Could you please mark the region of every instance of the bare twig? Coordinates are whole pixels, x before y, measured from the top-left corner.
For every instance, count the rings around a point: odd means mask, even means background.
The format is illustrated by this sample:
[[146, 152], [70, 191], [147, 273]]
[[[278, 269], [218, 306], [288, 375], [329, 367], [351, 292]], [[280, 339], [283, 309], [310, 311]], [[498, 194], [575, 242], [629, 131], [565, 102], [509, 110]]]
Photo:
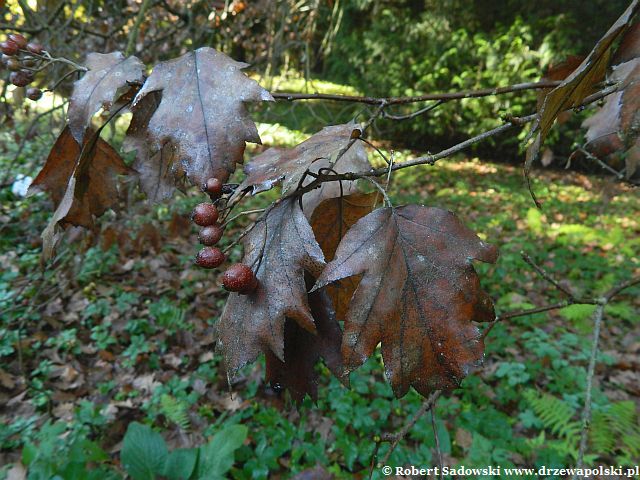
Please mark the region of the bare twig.
[[427, 94], [418, 96], [406, 97], [382, 97], [360, 96], [314, 93], [316, 94], [279, 92], [271, 93], [275, 99], [291, 101], [302, 100], [326, 100], [377, 105], [384, 104], [393, 105], [397, 105], [429, 101], [446, 101], [470, 98], [477, 98], [534, 89], [554, 88], [560, 84], [560, 81], [542, 81], [522, 83], [503, 87], [489, 88], [457, 92]]
[[604, 169], [610, 172], [620, 180], [624, 180], [624, 173], [616, 170], [604, 162], [599, 158], [589, 152], [583, 147], [578, 149], [586, 158], [595, 162]]
[[528, 264], [544, 279], [551, 284], [557, 289], [566, 294], [569, 298], [573, 300], [575, 298], [573, 293], [570, 290], [563, 286], [556, 280], [545, 270], [534, 262], [532, 258], [527, 254], [525, 252], [521, 252], [521, 255], [524, 261]]
[[424, 414], [432, 408], [443, 391], [437, 390], [430, 395], [423, 403], [421, 407], [401, 429], [401, 430], [394, 434], [386, 434], [382, 436], [382, 440], [391, 442], [391, 446], [380, 463], [385, 465], [400, 441], [402, 441], [407, 434]]
[[[587, 376], [587, 384], [585, 394], [585, 403], [582, 414], [582, 426], [580, 442], [577, 460], [576, 468], [581, 469], [584, 463], [584, 455], [586, 450], [588, 437], [589, 428], [591, 417], [591, 403], [593, 379], [594, 375], [602, 320], [605, 306], [607, 302], [607, 298], [603, 298], [600, 304], [598, 304], [593, 315], [594, 328], [592, 344]], [[572, 478], [577, 480], [577, 473]]]
[[261, 209], [257, 209], [244, 211], [237, 214], [230, 218], [225, 220], [223, 224], [222, 223], [221, 228], [225, 228], [228, 224], [241, 217], [247, 215], [264, 212], [267, 208], [263, 208]]
[[443, 479], [443, 459], [437, 428], [435, 416], [435, 403], [431, 410], [431, 422], [434, 435], [437, 456], [438, 460], [439, 472], [440, 472], [439, 476], [441, 480]]
[[549, 305], [523, 310], [519, 310], [499, 315], [488, 326], [483, 332], [481, 338], [485, 339], [494, 327], [495, 325], [504, 320], [541, 313], [566, 307], [574, 303], [574, 302], [568, 300]]
[[640, 276], [636, 276], [625, 282], [614, 287], [605, 294], [604, 297], [607, 301], [607, 303], [611, 301], [614, 297], [621, 293], [626, 289], [640, 284]]
[[[434, 165], [438, 160], [449, 157], [464, 150], [474, 144], [505, 132], [511, 129], [535, 120], [538, 113], [520, 117], [509, 116], [504, 124], [470, 138], [436, 154], [428, 154], [405, 162], [397, 163], [390, 169], [394, 171], [419, 165]], [[385, 175], [388, 171], [387, 167], [383, 167], [363, 172], [357, 173], [349, 172], [335, 175], [321, 175], [296, 193], [300, 195], [317, 188], [322, 183], [332, 181], [355, 180], [360, 178]], [[618, 85], [614, 85], [587, 97], [580, 106], [585, 106], [609, 95], [617, 90]], [[393, 103], [385, 103], [381, 107], [387, 106]]]
[[412, 119], [429, 112], [433, 110], [444, 103], [445, 103], [445, 100], [439, 100], [434, 103], [418, 110], [409, 114], [401, 115], [393, 115], [386, 112], [383, 113], [383, 117], [395, 121], [401, 121], [409, 119]]
[[143, 0], [137, 15], [133, 26], [129, 34], [127, 44], [125, 51], [125, 57], [133, 54], [135, 50], [136, 41], [141, 24], [144, 19], [144, 16], [147, 10], [151, 3], [151, 0]]

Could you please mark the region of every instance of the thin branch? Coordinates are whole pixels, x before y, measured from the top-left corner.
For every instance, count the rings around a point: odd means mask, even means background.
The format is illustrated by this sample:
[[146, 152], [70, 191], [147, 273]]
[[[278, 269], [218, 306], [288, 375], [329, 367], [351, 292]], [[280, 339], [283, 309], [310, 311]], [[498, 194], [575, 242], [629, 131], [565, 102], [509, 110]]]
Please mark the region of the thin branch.
[[[536, 113], [521, 117], [517, 117], [509, 116], [507, 122], [495, 128], [484, 132], [442, 151], [436, 154], [428, 154], [409, 161], [398, 163], [393, 166], [391, 170], [394, 171], [419, 165], [434, 165], [438, 160], [452, 156], [454, 154], [464, 150], [469, 146], [505, 132], [515, 127], [523, 125], [536, 119], [538, 115]], [[351, 172], [335, 175], [321, 175], [296, 193], [303, 194], [316, 188], [322, 183], [331, 181], [354, 180], [361, 178], [375, 176], [380, 176], [386, 174], [388, 169], [383, 167], [370, 170], [368, 172], [356, 173]], [[581, 105], [574, 108], [580, 108], [597, 101], [618, 90], [618, 85], [614, 85], [587, 97]], [[381, 106], [387, 106], [392, 103], [386, 103]]]
[[621, 293], [626, 289], [640, 284], [640, 276], [636, 276], [625, 282], [619, 285], [614, 287], [605, 294], [604, 297], [608, 303], [610, 301], [616, 296]]
[[224, 222], [221, 226], [221, 228], [225, 228], [228, 224], [241, 217], [247, 215], [264, 212], [267, 208], [263, 208], [261, 209], [249, 210], [241, 212], [226, 220]]
[[443, 463], [444, 465], [443, 458], [437, 428], [435, 417], [435, 403], [432, 409], [431, 407], [431, 422], [435, 440], [435, 443], [438, 461], [440, 475], [439, 476], [441, 480], [443, 479]]
[[437, 390], [430, 395], [424, 402], [420, 408], [406, 424], [402, 427], [400, 431], [394, 434], [387, 434], [382, 436], [382, 440], [391, 442], [390, 448], [381, 462], [383, 465], [387, 464], [388, 460], [400, 441], [402, 441], [407, 434], [424, 414], [432, 408], [443, 391]]
[[499, 315], [493, 320], [483, 332], [481, 336], [483, 340], [487, 337], [496, 324], [504, 320], [541, 313], [566, 307], [573, 304], [575, 302], [568, 300], [554, 304], [523, 310], [519, 310]]
[[532, 258], [527, 254], [525, 252], [521, 252], [521, 255], [524, 261], [529, 265], [545, 280], [551, 284], [566, 295], [573, 300], [575, 299], [574, 294], [567, 288], [563, 286], [556, 280], [545, 270], [534, 262]]
[[147, 10], [151, 3], [151, 0], [143, 0], [133, 26], [129, 34], [127, 44], [125, 51], [125, 56], [131, 56], [135, 51], [135, 47], [136, 41], [141, 24], [144, 19], [144, 16]]
[[401, 115], [393, 115], [386, 112], [383, 113], [383, 117], [392, 120], [397, 121], [401, 121], [409, 119], [412, 119], [429, 112], [446, 102], [445, 100], [439, 100], [432, 104], [427, 106], [423, 108], [409, 114]]
[[326, 100], [377, 105], [383, 104], [396, 105], [438, 100], [444, 101], [491, 96], [527, 90], [553, 88], [561, 84], [561, 81], [541, 81], [516, 84], [509, 86], [457, 92], [439, 93], [408, 97], [382, 97], [360, 96], [315, 93], [315, 94], [300, 93], [276, 92], [271, 95], [276, 99], [291, 101], [302, 100]]
[[[534, 114], [512, 121], [459, 143], [436, 154], [430, 154], [416, 158], [412, 160], [395, 164], [391, 167], [391, 171], [394, 171], [419, 165], [433, 165], [439, 160], [450, 156], [465, 149], [473, 144], [504, 132], [522, 124], [532, 121], [537, 117]], [[375, 177], [387, 174], [389, 169], [385, 167], [377, 168], [367, 172], [357, 173], [350, 172], [336, 175], [319, 175], [315, 181], [310, 183], [298, 192], [300, 195], [316, 188], [322, 183], [330, 181], [351, 180], [373, 176]]]
[[[581, 469], [584, 463], [584, 455], [586, 451], [591, 414], [591, 403], [593, 379], [595, 371], [596, 360], [598, 349], [600, 333], [604, 310], [607, 300], [602, 298], [603, 301], [597, 307], [593, 316], [594, 328], [591, 352], [587, 375], [587, 384], [585, 394], [585, 403], [582, 414], [582, 428], [576, 468]], [[577, 473], [572, 478], [577, 480]]]
[[620, 180], [624, 180], [624, 174], [614, 169], [599, 158], [589, 152], [583, 147], [582, 147], [577, 150], [582, 153], [586, 158], [595, 162], [604, 169], [610, 172]]

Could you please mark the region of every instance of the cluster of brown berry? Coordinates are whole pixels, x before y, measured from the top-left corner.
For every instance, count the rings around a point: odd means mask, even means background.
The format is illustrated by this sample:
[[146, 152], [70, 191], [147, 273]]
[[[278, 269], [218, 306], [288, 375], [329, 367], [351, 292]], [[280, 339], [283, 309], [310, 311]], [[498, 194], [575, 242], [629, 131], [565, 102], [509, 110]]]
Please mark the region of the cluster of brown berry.
[[[218, 268], [225, 260], [225, 255], [216, 245], [222, 237], [224, 230], [223, 226], [218, 223], [219, 213], [216, 203], [200, 203], [194, 208], [191, 218], [196, 225], [203, 227], [199, 234], [199, 242], [205, 246], [197, 253], [195, 263], [199, 266], [205, 268]], [[243, 294], [249, 294], [257, 288], [258, 282], [256, 277], [251, 268], [243, 264], [234, 264], [227, 268], [223, 275], [223, 285], [226, 290]], [[209, 178], [202, 187], [203, 191], [208, 194], [213, 202], [218, 201], [225, 192], [225, 185], [216, 178]]]
[[[14, 33], [9, 35], [7, 39], [0, 43], [0, 50], [2, 53], [2, 63], [11, 73], [9, 79], [12, 84], [18, 87], [25, 87], [31, 83], [34, 79], [34, 74], [38, 69], [39, 64], [47, 59], [42, 55], [45, 50], [43, 46], [37, 43], [30, 42], [22, 35], [18, 33]], [[39, 88], [31, 87], [26, 90], [26, 96], [30, 99], [35, 101], [41, 98], [42, 92]]]

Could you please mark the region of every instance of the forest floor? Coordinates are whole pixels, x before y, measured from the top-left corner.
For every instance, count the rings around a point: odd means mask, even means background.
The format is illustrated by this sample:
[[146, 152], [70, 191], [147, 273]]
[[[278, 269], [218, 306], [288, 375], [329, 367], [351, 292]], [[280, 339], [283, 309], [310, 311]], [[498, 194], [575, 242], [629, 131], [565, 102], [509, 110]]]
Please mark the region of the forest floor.
[[[424, 401], [415, 391], [396, 400], [384, 376], [379, 355], [351, 375], [351, 389], [346, 389], [322, 367], [317, 405], [308, 399], [298, 408], [264, 382], [264, 361], [248, 366], [230, 389], [219, 354], [215, 352], [216, 324], [226, 297], [215, 274], [195, 268], [192, 259], [198, 248], [197, 233], [187, 218], [193, 206], [204, 198], [196, 192], [178, 196], [169, 203], [151, 206], [131, 195], [127, 209], [106, 215], [99, 223], [99, 234], [69, 231], [54, 264], [41, 271], [39, 235], [53, 209], [44, 195], [20, 199], [4, 188], [0, 210], [0, 472], [22, 473], [21, 461], [42, 478], [74, 468], [98, 471], [101, 478], [121, 478], [120, 452], [128, 425], [134, 420], [156, 428], [171, 449], [200, 446], [226, 425], [244, 424], [249, 434], [236, 452], [232, 479], [285, 478], [318, 465], [340, 478], [367, 477], [378, 436], [398, 431]], [[388, 191], [397, 205], [411, 202], [450, 209], [485, 240], [500, 247], [497, 265], [476, 265], [484, 287], [495, 301], [498, 313], [554, 303], [563, 297], [522, 260], [521, 251], [584, 296], [596, 297], [614, 285], [640, 273], [640, 191], [574, 172], [535, 171], [534, 188], [545, 205], [536, 210], [523, 181], [521, 168], [461, 157], [397, 172]], [[578, 305], [499, 323], [488, 335], [484, 367], [464, 381], [460, 388], [438, 401], [434, 419], [445, 464], [472, 466], [571, 466], [575, 460], [591, 340], [593, 305]], [[590, 439], [588, 461], [592, 464], [640, 464], [640, 288], [628, 290], [606, 309], [594, 391], [594, 422], [599, 422]], [[417, 423], [390, 457], [389, 465], [428, 465], [436, 463], [434, 433], [429, 415]], [[265, 145], [290, 144], [303, 136], [276, 126], [260, 125]], [[251, 219], [247, 216], [231, 227], [222, 242], [229, 242]], [[79, 458], [72, 447], [83, 442], [96, 453]], [[382, 442], [377, 458], [383, 458], [390, 444]], [[240, 247], [234, 248], [231, 259], [240, 259]], [[265, 202], [257, 197], [246, 209]]]

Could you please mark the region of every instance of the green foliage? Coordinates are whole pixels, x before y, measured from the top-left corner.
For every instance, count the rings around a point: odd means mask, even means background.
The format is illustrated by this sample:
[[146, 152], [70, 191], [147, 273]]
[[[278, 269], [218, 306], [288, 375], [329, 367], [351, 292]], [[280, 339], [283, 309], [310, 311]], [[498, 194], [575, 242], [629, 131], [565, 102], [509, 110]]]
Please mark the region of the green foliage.
[[564, 318], [572, 322], [578, 330], [584, 333], [588, 333], [592, 328], [592, 323], [591, 319], [596, 308], [596, 305], [582, 304], [574, 304], [559, 310], [559, 314]]
[[543, 423], [546, 428], [550, 430], [553, 434], [566, 440], [567, 444], [572, 445], [576, 444], [581, 429], [579, 423], [573, 420], [575, 413], [575, 409], [563, 401], [549, 394], [540, 394], [532, 389], [524, 392], [524, 397], [529, 403], [533, 410]]
[[[459, 0], [435, 1], [398, 0], [393, 2], [370, 1], [340, 2], [333, 8], [338, 10], [339, 25], [329, 45], [318, 50], [322, 58], [320, 78], [353, 86], [368, 95], [399, 96], [493, 87], [538, 80], [549, 66], [562, 62], [570, 55], [585, 55], [628, 4], [624, 0], [583, 2], [527, 2], [508, 0], [469, 3]], [[413, 148], [433, 149], [496, 126], [504, 114], [523, 115], [536, 111], [536, 94], [529, 92], [450, 102], [412, 121], [402, 122], [376, 122], [382, 137]], [[581, 115], [574, 115], [569, 121], [552, 132], [546, 143], [559, 157], [568, 155], [583, 136], [579, 129]], [[511, 158], [518, 153], [518, 139], [512, 137], [489, 141], [475, 148], [478, 154], [490, 156], [499, 155]], [[299, 118], [313, 108], [316, 118], [324, 117], [324, 108], [304, 107], [294, 113]], [[417, 111], [424, 104], [393, 108], [395, 114]], [[336, 124], [355, 112], [332, 111]], [[327, 8], [319, 20], [323, 25], [333, 18]], [[307, 121], [289, 126], [307, 130]]]
[[[593, 414], [589, 429], [589, 447], [593, 460], [607, 456], [613, 456], [619, 464], [632, 465], [640, 454], [640, 426], [635, 403], [631, 401], [623, 401], [596, 408]], [[577, 411], [568, 402], [548, 394], [541, 394], [533, 390], [526, 390], [523, 395], [544, 426], [561, 440], [553, 444], [560, 450], [568, 452], [575, 458], [577, 451], [581, 429], [581, 422], [575, 419]]]
[[190, 425], [190, 421], [188, 415], [188, 405], [167, 394], [163, 394], [160, 399], [161, 408], [161, 412], [166, 416], [168, 420], [172, 422], [184, 430], [188, 429]]
[[615, 455], [619, 464], [630, 465], [635, 464], [640, 456], [640, 423], [635, 402], [631, 401], [620, 401], [598, 410], [594, 413], [590, 429], [590, 440], [593, 451], [605, 455]]
[[206, 480], [223, 479], [225, 474], [230, 470], [234, 462], [234, 452], [243, 444], [248, 432], [245, 426], [235, 425], [227, 426], [214, 435], [210, 442], [198, 448], [186, 449], [179, 449], [169, 452], [162, 436], [147, 426], [134, 422], [130, 424], [124, 439], [121, 460], [124, 468], [133, 480], [153, 480], [159, 476], [163, 476], [169, 480]]
[[[72, 418], [55, 438], [63, 448], [29, 465], [29, 470], [43, 464], [61, 473], [72, 460], [67, 454], [74, 438], [87, 440], [107, 451], [122, 440], [121, 428], [135, 418], [164, 435], [174, 435], [178, 426], [209, 439], [229, 424], [242, 424], [252, 433], [234, 453], [235, 464], [225, 475], [236, 480], [260, 479], [292, 475], [320, 463], [340, 479], [368, 474], [376, 434], [397, 431], [420, 407], [422, 399], [413, 392], [399, 402], [385, 382], [379, 356], [351, 375], [351, 389], [346, 389], [321, 367], [318, 403], [306, 402], [295, 412], [274, 395], [265, 395], [260, 378], [264, 364], [246, 370], [242, 383], [234, 386], [234, 399], [226, 397], [227, 381], [220, 356], [211, 352], [211, 344], [198, 344], [213, 332], [224, 296], [216, 291], [210, 276], [188, 268], [193, 246], [183, 238], [163, 237], [165, 253], [143, 252], [130, 271], [119, 270], [127, 259], [122, 252], [94, 248], [91, 271], [80, 285], [68, 285], [69, 265], [84, 254], [82, 243], [70, 244], [59, 268], [46, 277], [39, 297], [38, 252], [16, 240], [40, 229], [45, 198], [36, 197], [2, 210], [10, 219], [0, 239], [8, 250], [0, 274], [0, 350], [2, 369], [17, 377], [18, 339], [22, 339], [22, 360], [28, 377], [24, 405], [37, 407], [0, 422], [0, 449], [14, 455], [28, 443], [40, 451], [42, 422], [74, 390], [58, 392], [56, 373], [59, 358], [82, 365], [93, 403], [76, 399]], [[507, 166], [457, 158], [455, 162], [398, 171], [390, 185], [399, 204], [413, 202], [439, 205], [455, 211], [491, 242], [499, 241], [502, 256], [496, 266], [480, 266], [498, 313], [535, 307], [557, 293], [528, 270], [519, 253], [522, 249], [560, 278], [568, 276], [585, 296], [596, 295], [632, 275], [638, 267], [637, 212], [640, 206], [637, 195], [616, 196], [605, 209], [599, 199], [601, 183], [592, 177], [593, 188], [577, 185], [573, 179], [544, 178], [545, 207], [539, 234], [532, 228], [531, 201], [523, 190], [521, 172]], [[521, 401], [524, 390], [545, 390], [575, 412], [569, 421], [578, 423], [589, 353], [589, 330], [583, 334], [575, 321], [551, 312], [499, 322], [486, 339], [486, 367], [464, 381], [462, 388], [437, 403], [436, 422], [441, 449], [455, 463], [467, 465], [574, 465], [575, 446], [544, 423], [529, 401]], [[607, 433], [617, 418], [629, 422], [602, 390], [595, 389], [590, 453], [605, 462], [625, 464], [638, 457], [636, 428]], [[435, 439], [428, 416], [413, 428], [391, 456], [390, 464], [434, 464]], [[202, 197], [182, 196], [149, 212], [148, 206], [125, 227], [133, 229], [141, 217], [153, 223], [163, 235], [174, 214], [185, 215]], [[606, 308], [606, 328], [621, 329], [638, 322], [637, 290], [631, 290]], [[187, 478], [195, 472], [203, 450], [197, 448], [168, 451], [160, 477]], [[113, 457], [105, 462], [74, 462], [80, 473], [70, 478], [85, 478], [92, 469], [100, 469], [102, 479], [125, 475]], [[60, 297], [65, 306], [64, 323], [56, 330], [40, 309], [28, 310], [34, 297], [36, 306]], [[169, 283], [147, 267], [155, 260], [183, 265]], [[297, 141], [297, 133], [278, 127], [272, 130], [274, 141]], [[131, 388], [128, 382], [156, 373], [151, 390]], [[95, 366], [107, 352], [112, 371]], [[609, 350], [617, 339], [603, 334], [603, 350]], [[107, 403], [119, 408], [115, 418], [102, 407]], [[118, 260], [109, 270], [95, 267], [102, 262], [113, 264], [114, 255]], [[619, 369], [603, 362], [598, 365], [614, 374]], [[398, 162], [410, 157], [408, 152], [395, 152]], [[383, 442], [378, 453], [380, 459], [389, 449]], [[173, 364], [163, 363], [172, 354]], [[210, 318], [199, 318], [204, 310]]]
[[129, 426], [124, 438], [121, 455], [121, 462], [124, 468], [133, 480], [153, 480], [164, 472], [164, 468], [168, 452], [167, 447], [161, 435], [150, 428], [136, 422], [132, 422]]
[[29, 468], [28, 480], [48, 480], [52, 478], [79, 478], [79, 475], [90, 480], [118, 478], [113, 473], [101, 466], [89, 469], [88, 464], [95, 465], [107, 461], [109, 456], [95, 443], [82, 436], [71, 435], [63, 440], [62, 436], [66, 429], [66, 425], [61, 422], [54, 423], [46, 422], [37, 434], [35, 441], [25, 443], [22, 453], [22, 463]]

